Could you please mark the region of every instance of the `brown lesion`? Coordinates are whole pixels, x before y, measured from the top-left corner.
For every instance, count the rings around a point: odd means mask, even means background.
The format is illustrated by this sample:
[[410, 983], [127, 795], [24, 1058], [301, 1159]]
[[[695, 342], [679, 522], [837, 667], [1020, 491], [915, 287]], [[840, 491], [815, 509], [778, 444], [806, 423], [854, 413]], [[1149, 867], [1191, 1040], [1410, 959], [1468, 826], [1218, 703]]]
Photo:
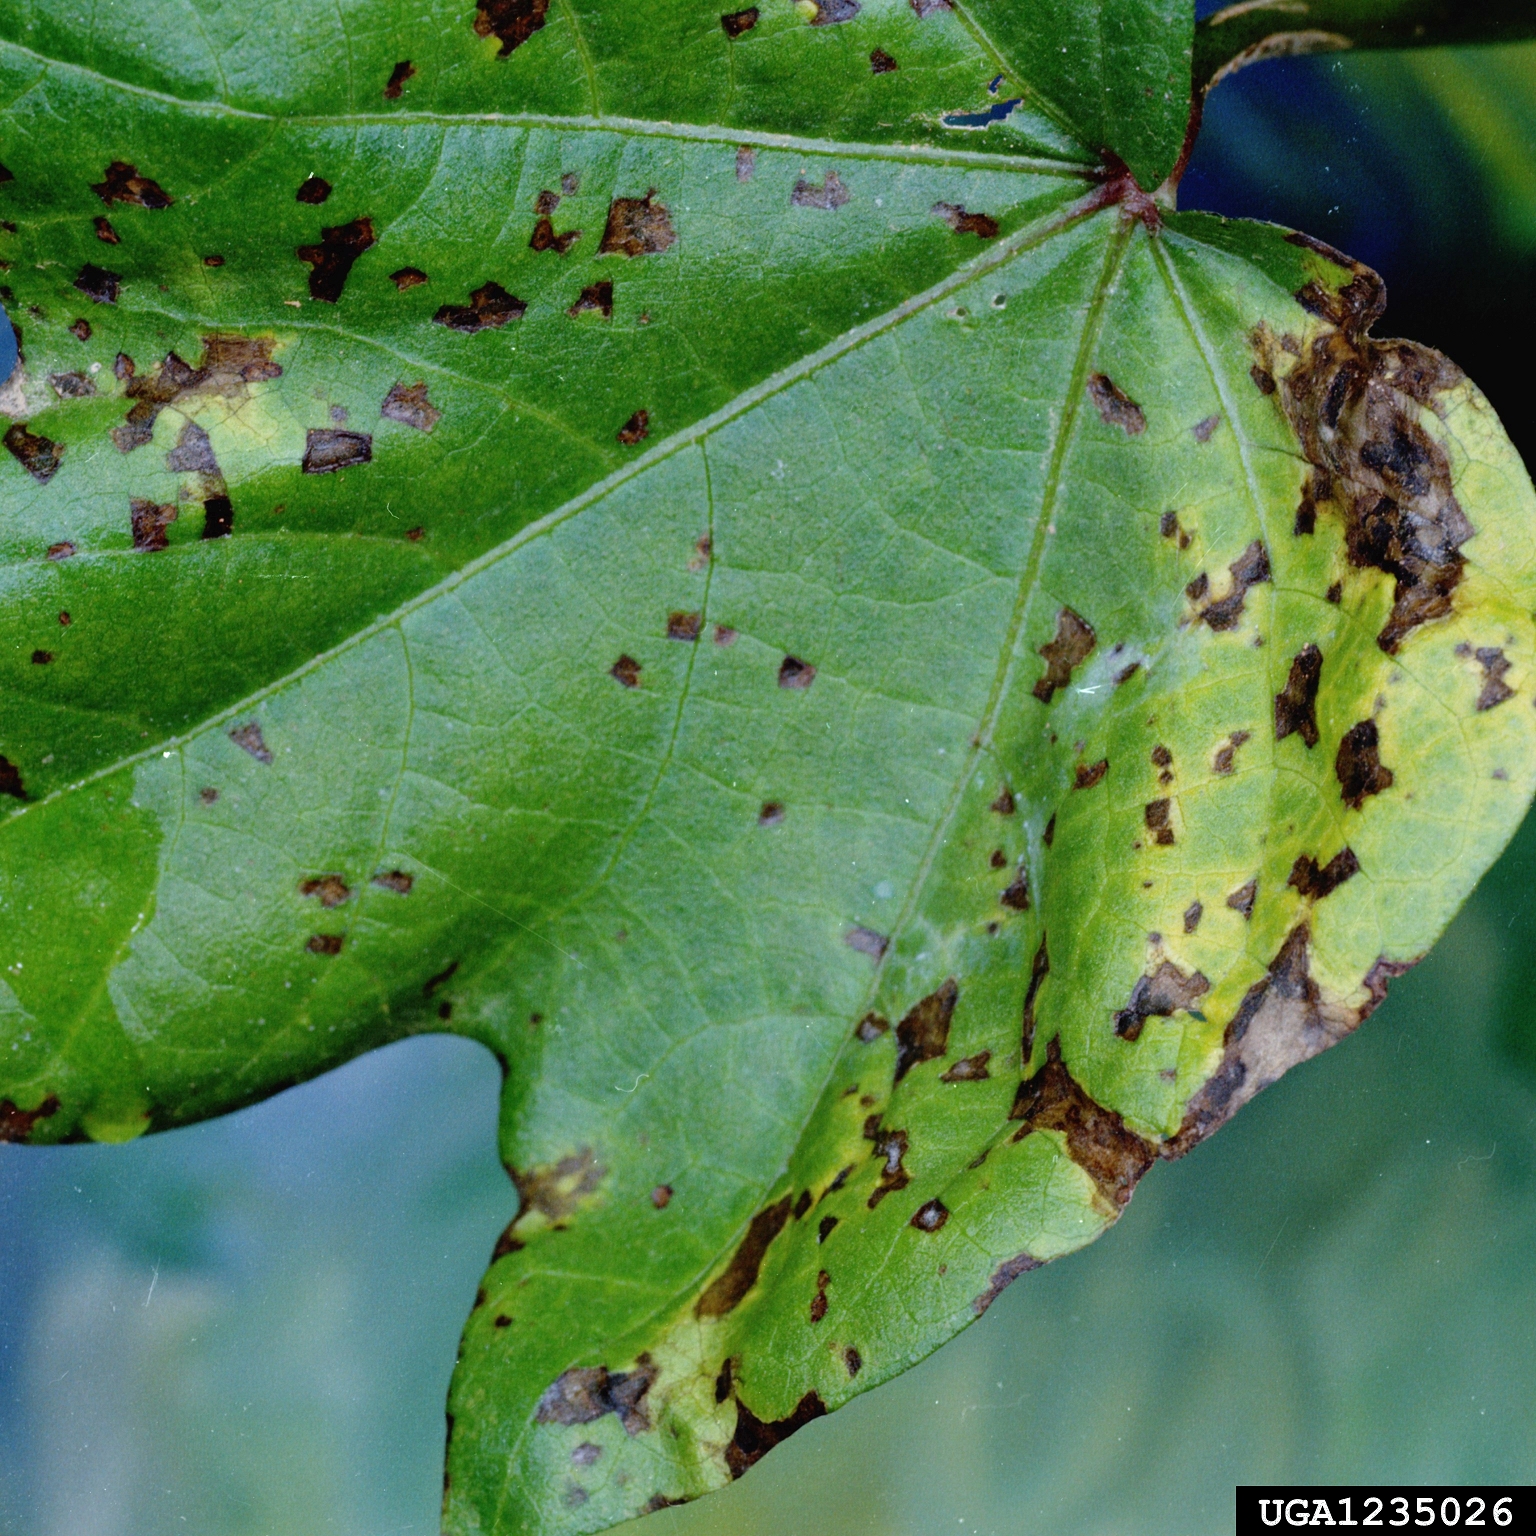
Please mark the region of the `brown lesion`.
[[38, 1123], [55, 1115], [60, 1107], [58, 1095], [49, 1093], [34, 1109], [22, 1109], [11, 1098], [0, 1098], [0, 1143], [23, 1143], [27, 1141]]
[[109, 207], [114, 203], [154, 210], [162, 210], [172, 205], [174, 201], [152, 178], [141, 175], [134, 164], [114, 159], [106, 168], [102, 182], [91, 185], [91, 190]]
[[1336, 755], [1335, 769], [1344, 802], [1357, 811], [1363, 808], [1365, 799], [1383, 792], [1395, 782], [1392, 770], [1381, 762], [1379, 746], [1379, 730], [1373, 718], [1358, 723], [1343, 735]]
[[1071, 608], [1063, 606], [1058, 615], [1054, 637], [1037, 651], [1046, 662], [1046, 671], [1034, 685], [1033, 692], [1036, 698], [1048, 704], [1057, 690], [1068, 685], [1073, 670], [1084, 661], [1096, 646], [1096, 635], [1091, 625]]
[[571, 1368], [563, 1373], [542, 1393], [535, 1411], [536, 1422], [569, 1426], [591, 1423], [613, 1412], [628, 1435], [634, 1436], [652, 1428], [646, 1398], [659, 1373], [649, 1354], [641, 1354], [632, 1371], [611, 1373], [605, 1366]]
[[1316, 901], [1325, 898], [1360, 870], [1358, 859], [1351, 847], [1345, 846], [1324, 865], [1320, 865], [1311, 855], [1301, 854], [1295, 861], [1286, 883], [1305, 900]]
[[40, 484], [47, 484], [59, 470], [66, 448], [41, 434], [33, 433], [24, 422], [13, 422], [3, 436], [3, 445], [31, 476]]
[[898, 1084], [914, 1066], [945, 1055], [951, 1022], [958, 997], [958, 986], [955, 978], [949, 978], [940, 987], [913, 1006], [897, 1025], [897, 1057], [894, 1080]]
[[[972, 234], [984, 241], [996, 238], [1000, 231], [998, 220], [989, 214], [968, 211], [961, 205], [943, 202], [933, 204], [931, 214], [943, 219], [956, 234]], [[890, 69], [896, 65], [891, 61]]]
[[[1385, 308], [1385, 288], [1372, 270], [1305, 236], [1286, 237], [1350, 272], [1349, 281], [1337, 291], [1314, 279], [1297, 291], [1296, 301], [1325, 324], [1305, 349], [1292, 337], [1278, 339], [1263, 325], [1252, 336], [1259, 371], [1279, 378], [1277, 397], [1313, 470], [1298, 516], [1298, 532], [1326, 506], [1343, 516], [1347, 557], [1355, 567], [1373, 567], [1395, 578], [1394, 606], [1377, 642], [1391, 655], [1417, 626], [1449, 616], [1466, 561], [1459, 551], [1475, 531], [1456, 499], [1449, 458], [1421, 421], [1424, 410], [1443, 414], [1442, 397], [1465, 380], [1461, 370], [1434, 350], [1404, 340], [1376, 340], [1367, 333]], [[1299, 355], [1291, 367], [1286, 352]]]
[[1298, 733], [1309, 750], [1320, 740], [1315, 708], [1323, 663], [1322, 653], [1316, 645], [1308, 643], [1293, 659], [1284, 688], [1274, 698], [1274, 726], [1276, 741]]
[[1086, 387], [1093, 403], [1105, 424], [1119, 427], [1129, 436], [1140, 435], [1146, 428], [1145, 416], [1141, 407], [1105, 374], [1095, 372], [1089, 375]]
[[791, 1195], [785, 1194], [782, 1198], [755, 1215], [727, 1267], [704, 1291], [694, 1308], [697, 1318], [719, 1318], [734, 1310], [756, 1284], [763, 1262], [772, 1243], [789, 1221], [793, 1203]]
[[1254, 539], [1228, 569], [1230, 580], [1226, 594], [1218, 599], [1210, 598], [1210, 578], [1203, 571], [1185, 587], [1186, 596], [1195, 608], [1195, 622], [1205, 622], [1212, 630], [1220, 632], [1229, 631], [1237, 626], [1244, 613], [1247, 594], [1253, 586], [1272, 582], [1272, 573], [1268, 553], [1262, 541]]
[[678, 241], [667, 206], [656, 201], [657, 189], [651, 187], [643, 198], [616, 198], [611, 202], [598, 254], [621, 254], [629, 258], [665, 252]]
[[1190, 1009], [1196, 1001], [1209, 991], [1209, 980], [1199, 971], [1187, 972], [1171, 961], [1165, 959], [1152, 974], [1139, 977], [1133, 987], [1126, 1007], [1115, 1015], [1115, 1032], [1118, 1037], [1133, 1042], [1139, 1038], [1148, 1017], [1170, 1017], [1178, 1012]]
[[1043, 1067], [1021, 1083], [1008, 1118], [1025, 1122], [1013, 1136], [1015, 1141], [1041, 1129], [1062, 1133], [1069, 1156], [1093, 1181], [1100, 1194], [1116, 1211], [1127, 1203], [1136, 1184], [1157, 1157], [1156, 1146], [1128, 1128], [1120, 1115], [1094, 1101], [1069, 1073], [1063, 1061], [1058, 1040], [1052, 1038]]
[[477, 13], [473, 26], [475, 34], [483, 38], [496, 37], [500, 43], [497, 58], [506, 58], [545, 25], [550, 0], [476, 0]]
[[1485, 646], [1474, 648], [1464, 642], [1455, 647], [1456, 656], [1474, 658], [1482, 670], [1483, 680], [1475, 705], [1476, 711], [1485, 712], [1515, 696], [1515, 692], [1504, 680], [1511, 668], [1511, 664], [1500, 647]]
[[140, 374], [131, 356], [118, 352], [114, 362], [114, 375], [123, 385], [125, 395], [133, 402], [123, 424], [111, 430], [114, 445], [125, 454], [149, 443], [160, 411], [171, 404], [183, 408], [189, 397], [215, 394], [234, 404], [247, 397], [252, 385], [280, 377], [283, 369], [272, 360], [275, 338], [215, 334], [204, 336], [202, 354], [196, 366], [187, 364], [175, 351], [168, 353], [153, 373]]
[[358, 258], [378, 242], [371, 218], [364, 216], [342, 225], [322, 228], [320, 243], [296, 247], [298, 260], [310, 265], [309, 289], [312, 299], [335, 304], [339, 301], [352, 268]]

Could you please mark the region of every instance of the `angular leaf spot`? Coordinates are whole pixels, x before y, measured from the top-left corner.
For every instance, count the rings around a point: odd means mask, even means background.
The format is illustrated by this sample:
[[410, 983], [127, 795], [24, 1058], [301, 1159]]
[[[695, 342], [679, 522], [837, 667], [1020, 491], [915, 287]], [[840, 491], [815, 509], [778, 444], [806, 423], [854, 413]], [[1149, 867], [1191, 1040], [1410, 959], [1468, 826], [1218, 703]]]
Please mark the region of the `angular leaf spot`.
[[677, 239], [667, 207], [654, 201], [657, 189], [652, 188], [641, 198], [616, 198], [612, 201], [598, 254], [621, 254], [630, 258], [664, 252], [676, 243]]

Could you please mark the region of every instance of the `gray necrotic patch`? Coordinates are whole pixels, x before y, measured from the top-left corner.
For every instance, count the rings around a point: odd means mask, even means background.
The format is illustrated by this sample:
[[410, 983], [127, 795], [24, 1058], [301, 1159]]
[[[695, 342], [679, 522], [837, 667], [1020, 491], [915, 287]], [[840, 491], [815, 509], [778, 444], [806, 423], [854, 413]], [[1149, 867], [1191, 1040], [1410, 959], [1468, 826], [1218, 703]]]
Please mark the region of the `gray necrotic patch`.
[[813, 183], [802, 177], [798, 179], [791, 193], [791, 202], [793, 206], [833, 211], [847, 204], [851, 195], [835, 171], [828, 171], [821, 183]]
[[372, 462], [372, 440], [370, 435], [351, 431], [332, 429], [308, 429], [306, 446], [301, 465], [304, 474], [324, 474]]
[[633, 1371], [612, 1373], [602, 1366], [575, 1368], [566, 1371], [544, 1391], [534, 1412], [538, 1423], [568, 1426], [591, 1423], [610, 1413], [616, 1414], [627, 1434], [634, 1436], [652, 1428], [645, 1399], [658, 1374], [648, 1355], [640, 1355]]
[[165, 550], [169, 545], [168, 525], [178, 520], [179, 513], [175, 503], [158, 504], [145, 498], [130, 498], [130, 524], [133, 548], [138, 551], [153, 552]]
[[430, 433], [441, 418], [442, 412], [429, 401], [427, 384], [423, 380], [409, 386], [402, 381], [392, 385], [380, 407], [381, 416], [422, 432]]
[[1164, 960], [1153, 974], [1138, 977], [1126, 1006], [1115, 1015], [1115, 1034], [1121, 1038], [1133, 1042], [1140, 1037], [1148, 1017], [1170, 1017], [1177, 1012], [1188, 1009], [1209, 990], [1209, 981], [1202, 973], [1185, 971], [1172, 962]]

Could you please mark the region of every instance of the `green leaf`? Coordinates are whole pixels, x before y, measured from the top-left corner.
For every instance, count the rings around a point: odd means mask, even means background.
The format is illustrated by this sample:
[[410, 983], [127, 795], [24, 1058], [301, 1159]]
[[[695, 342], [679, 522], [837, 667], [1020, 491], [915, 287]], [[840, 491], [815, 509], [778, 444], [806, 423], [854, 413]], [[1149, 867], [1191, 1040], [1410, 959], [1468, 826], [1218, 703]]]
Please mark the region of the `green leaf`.
[[475, 19], [320, 12], [114, 15], [87, 35], [46, 5], [0, 24], [11, 304], [25, 359], [7, 386], [5, 677], [0, 855], [0, 1126], [11, 1139], [121, 1138], [232, 1109], [402, 1034], [449, 1029], [485, 1042], [506, 1069], [500, 1150], [522, 1198], [469, 1321], [451, 1397], [447, 1529], [590, 1531], [736, 1477], [792, 1430], [936, 1348], [1018, 1275], [1102, 1232], [1154, 1160], [1186, 1151], [1268, 1081], [1348, 1033], [1438, 933], [1518, 823], [1533, 789], [1531, 485], [1482, 395], [1437, 354], [1368, 335], [1382, 299], [1375, 275], [1299, 235], [1166, 211], [1145, 194], [1179, 153], [1190, 16], [1137, 7], [776, 6], [749, 13], [494, 0]]

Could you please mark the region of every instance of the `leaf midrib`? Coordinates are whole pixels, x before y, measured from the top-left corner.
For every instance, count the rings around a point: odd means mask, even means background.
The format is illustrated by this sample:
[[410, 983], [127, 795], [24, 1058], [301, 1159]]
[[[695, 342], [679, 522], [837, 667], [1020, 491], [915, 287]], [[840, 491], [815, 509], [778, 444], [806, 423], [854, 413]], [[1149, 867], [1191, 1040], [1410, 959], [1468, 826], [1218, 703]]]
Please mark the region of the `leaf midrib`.
[[917, 144], [886, 144], [828, 139], [716, 124], [698, 124], [607, 115], [500, 112], [460, 113], [410, 110], [324, 113], [259, 112], [215, 100], [193, 100], [117, 78], [81, 64], [50, 57], [11, 40], [0, 40], [0, 52], [11, 51], [36, 61], [45, 71], [0, 110], [10, 112], [54, 70], [69, 71], [107, 87], [183, 111], [283, 127], [458, 125], [542, 128], [564, 131], [617, 133], [785, 150], [850, 159], [879, 159], [1019, 171], [1066, 177], [1091, 176], [1098, 168], [1095, 158], [1085, 150], [1081, 160], [978, 151]]
[[205, 717], [192, 728], [125, 756], [12, 811], [5, 821], [13, 821], [150, 758], [180, 749], [224, 722], [246, 712], [273, 695], [464, 584], [474, 576], [550, 532], [624, 484], [683, 449], [701, 441], [766, 400], [942, 300], [977, 277], [1074, 226], [1102, 208], [1097, 191], [1092, 191], [1017, 231], [927, 289], [780, 370], [690, 426], [679, 431], [439, 581], [281, 677]]

